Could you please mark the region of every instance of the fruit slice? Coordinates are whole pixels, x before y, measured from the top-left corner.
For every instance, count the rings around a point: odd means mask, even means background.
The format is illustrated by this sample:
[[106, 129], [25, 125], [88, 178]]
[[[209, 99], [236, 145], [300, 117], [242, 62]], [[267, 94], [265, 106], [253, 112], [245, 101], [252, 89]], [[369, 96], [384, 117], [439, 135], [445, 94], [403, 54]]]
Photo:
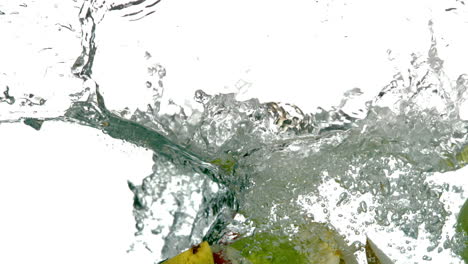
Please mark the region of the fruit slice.
[[468, 146], [465, 146], [462, 150], [453, 156], [451, 157], [447, 156], [447, 159], [445, 159], [445, 164], [449, 166], [452, 169], [463, 167], [467, 164], [468, 164]]
[[344, 241], [335, 231], [330, 229], [326, 225], [317, 223], [310, 223], [299, 228], [298, 233], [290, 237], [283, 235], [278, 235], [268, 232], [260, 232], [248, 237], [240, 239], [228, 246], [215, 250], [218, 255], [219, 263], [238, 264], [277, 264], [284, 263], [307, 264], [313, 263], [328, 264], [356, 264], [358, 263], [353, 254]]
[[215, 262], [215, 264], [253, 264], [248, 259], [242, 256], [240, 251], [230, 246], [229, 246], [221, 248], [222, 247], [216, 247], [213, 249], [214, 253], [213, 254]]
[[365, 247], [368, 264], [393, 264], [389, 257], [384, 254], [369, 238], [367, 238], [366, 245]]
[[231, 247], [239, 251], [241, 255], [251, 262], [253, 264], [280, 264], [287, 263], [308, 264], [307, 257], [299, 252], [294, 247], [296, 246], [286, 237], [280, 236], [276, 236], [270, 233], [257, 233], [255, 235], [241, 239], [232, 244]]
[[463, 164], [464, 164], [468, 163], [468, 146], [465, 146], [463, 150], [459, 153], [456, 156], [457, 161], [458, 161]]
[[[467, 199], [462, 207], [457, 220], [458, 224], [457, 225], [457, 231], [460, 232], [465, 232], [465, 235], [468, 235], [468, 201]], [[468, 241], [465, 241], [464, 249], [462, 253], [462, 258], [464, 259], [465, 263], [468, 263]]]
[[178, 255], [162, 263], [164, 264], [214, 264], [213, 254], [209, 245], [206, 241], [198, 245], [192, 247], [186, 251], [181, 253]]
[[230, 157], [223, 159], [220, 158], [210, 161], [210, 163], [216, 165], [222, 169], [227, 173], [232, 174], [234, 170], [236, 163], [234, 159]]
[[300, 227], [295, 239], [297, 246], [301, 252], [305, 252], [308, 259], [308, 263], [339, 264], [358, 264], [358, 263], [352, 251], [341, 236], [334, 230], [328, 227], [327, 225], [319, 223], [310, 223]]

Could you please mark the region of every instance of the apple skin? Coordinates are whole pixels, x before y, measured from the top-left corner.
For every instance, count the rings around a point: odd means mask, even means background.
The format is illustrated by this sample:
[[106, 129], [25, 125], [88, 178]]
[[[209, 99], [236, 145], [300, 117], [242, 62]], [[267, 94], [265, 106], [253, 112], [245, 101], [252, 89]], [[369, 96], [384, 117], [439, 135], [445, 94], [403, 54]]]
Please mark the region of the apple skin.
[[[465, 232], [466, 235], [468, 235], [468, 199], [467, 199], [462, 207], [458, 217], [457, 231], [460, 232]], [[468, 264], [468, 241], [465, 241], [464, 249], [461, 256], [467, 264]]]
[[217, 264], [232, 264], [232, 262], [228, 260], [226, 260], [223, 256], [223, 252], [221, 251], [219, 252], [214, 252], [213, 255], [214, 263]]
[[258, 264], [281, 264], [285, 263], [306, 264], [314, 263], [327, 264], [359, 264], [352, 250], [333, 228], [325, 224], [312, 222], [299, 226], [297, 233], [291, 236], [265, 231], [256, 232], [249, 236], [243, 237], [235, 233], [234, 239], [221, 245], [215, 245], [213, 252], [218, 253], [220, 258], [214, 263], [221, 264], [237, 264], [241, 263]]
[[249, 237], [240, 239], [230, 245], [233, 249], [239, 250], [241, 255], [242, 255], [253, 264], [280, 264], [287, 263], [308, 264], [307, 257], [301, 254], [295, 249], [295, 245], [286, 237], [282, 237], [276, 236], [270, 233], [259, 233]]

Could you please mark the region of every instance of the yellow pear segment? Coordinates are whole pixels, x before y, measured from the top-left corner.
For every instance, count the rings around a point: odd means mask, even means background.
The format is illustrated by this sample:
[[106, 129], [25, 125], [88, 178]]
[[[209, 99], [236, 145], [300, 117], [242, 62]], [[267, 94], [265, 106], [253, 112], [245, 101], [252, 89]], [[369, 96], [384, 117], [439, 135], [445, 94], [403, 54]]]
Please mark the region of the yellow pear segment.
[[213, 254], [209, 245], [206, 241], [198, 245], [192, 247], [186, 251], [181, 253], [178, 255], [164, 262], [163, 264], [214, 264]]

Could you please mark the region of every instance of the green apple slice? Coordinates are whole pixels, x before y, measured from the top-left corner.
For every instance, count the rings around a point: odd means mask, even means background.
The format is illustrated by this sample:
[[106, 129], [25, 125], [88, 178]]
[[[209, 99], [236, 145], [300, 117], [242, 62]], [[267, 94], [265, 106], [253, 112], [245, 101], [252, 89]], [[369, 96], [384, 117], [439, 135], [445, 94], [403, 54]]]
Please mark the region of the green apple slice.
[[[457, 220], [457, 231], [460, 232], [465, 232], [465, 235], [468, 235], [468, 199], [467, 199], [462, 207]], [[468, 263], [468, 241], [465, 241], [464, 249], [461, 256], [464, 259], [465, 263]]]
[[393, 263], [388, 256], [383, 253], [369, 238], [367, 238], [366, 245], [365, 247], [368, 264], [393, 264]]
[[247, 261], [242, 262], [230, 261], [234, 263], [271, 264], [289, 263], [304, 264], [316, 263], [325, 264], [358, 264], [357, 260], [342, 238], [335, 231], [330, 229], [326, 225], [317, 223], [310, 223], [299, 228], [298, 232], [294, 236], [290, 237], [283, 235], [277, 235], [270, 232], [260, 232], [248, 237], [237, 240], [224, 250], [227, 253], [229, 248], [233, 254], [225, 254], [230, 260], [236, 259], [235, 255], [240, 256]]
[[295, 238], [296, 243], [301, 252], [306, 252], [309, 263], [321, 263], [332, 264], [336, 263], [343, 264], [358, 264], [353, 252], [341, 236], [337, 232], [326, 225], [321, 223], [315, 223], [313, 222], [299, 227], [299, 230]]
[[234, 172], [234, 168], [236, 164], [235, 160], [231, 157], [229, 157], [225, 159], [218, 158], [214, 160], [210, 161], [211, 164], [216, 165], [219, 167], [227, 173], [231, 174]]
[[287, 263], [308, 264], [307, 257], [295, 249], [295, 245], [285, 236], [276, 236], [270, 233], [257, 233], [255, 235], [241, 239], [229, 246], [239, 251], [241, 255], [251, 262], [253, 264], [280, 264]]
[[465, 166], [467, 163], [468, 165], [468, 146], [465, 146], [462, 150], [455, 155], [453, 156], [451, 155], [447, 156], [447, 159], [445, 159], [445, 164], [452, 169], [453, 169]]

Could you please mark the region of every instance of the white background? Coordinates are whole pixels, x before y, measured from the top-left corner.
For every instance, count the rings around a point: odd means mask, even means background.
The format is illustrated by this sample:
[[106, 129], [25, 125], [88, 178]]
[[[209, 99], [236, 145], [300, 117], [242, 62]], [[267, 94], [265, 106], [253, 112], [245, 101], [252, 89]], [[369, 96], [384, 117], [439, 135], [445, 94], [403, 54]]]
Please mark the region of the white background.
[[[143, 107], [147, 103], [145, 51], [151, 53], [154, 61], [165, 66], [168, 73], [165, 79], [165, 99], [173, 99], [182, 106], [189, 104], [195, 90], [202, 89], [210, 93], [239, 91], [241, 99], [257, 97], [264, 101], [282, 101], [294, 103], [311, 112], [318, 106], [328, 107], [338, 104], [344, 91], [360, 86], [369, 99], [392, 79], [394, 73], [408, 66], [411, 53], [425, 54], [430, 44], [428, 21], [433, 19], [441, 56], [445, 61], [446, 73], [454, 80], [459, 74], [467, 72], [468, 51], [466, 11], [457, 1], [369, 1], [357, 0], [352, 2], [299, 0], [281, 1], [251, 0], [224, 1], [218, 0], [163, 0], [158, 6], [156, 13], [139, 21], [131, 22], [118, 14], [109, 13], [97, 27], [98, 52], [96, 56], [94, 77], [101, 86], [110, 108], [115, 109]], [[137, 262], [138, 257], [125, 255], [135, 230], [131, 213], [132, 195], [127, 186], [127, 178], [136, 182], [151, 172], [151, 152], [107, 137], [92, 129], [69, 124], [45, 123], [40, 132], [20, 124], [0, 124], [0, 180], [0, 263], [110, 263]], [[34, 72], [37, 58], [31, 57], [31, 66], [24, 73], [22, 66], [17, 68], [18, 76]], [[19, 50], [14, 46], [8, 46], [8, 40], [0, 39], [0, 50]], [[8, 61], [2, 61], [0, 71], [8, 71]], [[250, 83], [242, 89], [235, 86], [242, 82]], [[457, 11], [445, 12], [448, 7], [459, 7]], [[14, 5], [15, 0], [5, 0]]]

